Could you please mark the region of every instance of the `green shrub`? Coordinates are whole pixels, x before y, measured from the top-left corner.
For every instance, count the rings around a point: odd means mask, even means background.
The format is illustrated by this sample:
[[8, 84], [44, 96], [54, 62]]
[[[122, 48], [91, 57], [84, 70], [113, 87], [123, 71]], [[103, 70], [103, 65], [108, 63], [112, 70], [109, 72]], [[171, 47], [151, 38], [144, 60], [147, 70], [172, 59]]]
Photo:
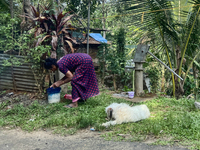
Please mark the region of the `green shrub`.
[[158, 91], [159, 87], [159, 83], [161, 75], [161, 70], [158, 70], [160, 69], [156, 66], [152, 66], [150, 64], [149, 66], [145, 68], [145, 72], [148, 76], [150, 79], [151, 91], [156, 93]]

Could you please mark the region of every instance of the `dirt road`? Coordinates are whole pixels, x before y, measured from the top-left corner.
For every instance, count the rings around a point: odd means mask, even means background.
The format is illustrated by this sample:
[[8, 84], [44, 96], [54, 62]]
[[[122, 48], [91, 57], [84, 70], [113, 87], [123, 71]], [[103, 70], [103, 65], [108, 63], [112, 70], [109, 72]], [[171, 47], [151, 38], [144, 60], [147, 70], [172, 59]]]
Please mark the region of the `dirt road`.
[[100, 133], [92, 131], [82, 132], [77, 133], [76, 135], [62, 136], [57, 135], [53, 134], [49, 131], [36, 131], [29, 133], [22, 131], [19, 129], [10, 130], [1, 128], [0, 131], [0, 149], [3, 150], [108, 150], [162, 150], [186, 150], [186, 148], [173, 147], [165, 146], [155, 146], [137, 142], [123, 142], [105, 141], [101, 136], [100, 138]]

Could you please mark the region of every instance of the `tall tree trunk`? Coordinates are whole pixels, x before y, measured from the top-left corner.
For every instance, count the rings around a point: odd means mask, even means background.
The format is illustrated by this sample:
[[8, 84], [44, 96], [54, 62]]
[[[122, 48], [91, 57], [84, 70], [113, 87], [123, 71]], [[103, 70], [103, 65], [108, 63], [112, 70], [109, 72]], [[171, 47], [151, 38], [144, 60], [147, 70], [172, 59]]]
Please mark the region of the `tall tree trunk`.
[[[175, 91], [177, 100], [181, 94], [182, 96], [184, 92], [183, 86], [183, 82], [181, 80], [179, 83], [178, 78], [179, 77], [175, 76], [175, 87], [176, 93]], [[179, 71], [181, 58], [180, 48], [178, 45], [176, 48], [176, 62], [177, 64], [176, 65], [177, 67], [175, 71], [178, 75]]]
[[117, 75], [113, 74], [113, 85], [115, 92], [117, 89], [116, 80], [116, 76]]
[[198, 96], [197, 97], [198, 93], [198, 86], [197, 75], [197, 71], [195, 65], [193, 63], [193, 74], [195, 81], [195, 86], [194, 90], [195, 88], [194, 92], [195, 100], [197, 100]]
[[10, 0], [10, 10], [11, 18], [15, 17], [14, 16], [13, 5], [13, 0]]
[[[21, 12], [24, 17], [22, 22], [21, 23], [20, 27], [21, 25], [21, 34], [23, 34], [23, 32], [28, 30], [30, 25], [29, 24], [28, 20], [25, 16], [26, 14], [26, 16], [31, 15], [30, 6], [30, 0], [23, 0], [23, 7], [22, 12]], [[19, 49], [18, 55], [22, 54], [21, 53], [21, 52]], [[29, 46], [30, 48], [30, 45]]]
[[[30, 14], [31, 13], [30, 8], [30, 0], [23, 0], [23, 9], [25, 14]], [[29, 19], [25, 18], [26, 21]]]
[[[104, 85], [105, 71], [105, 46], [103, 49], [103, 65], [102, 78], [102, 85]], [[102, 8], [103, 6], [102, 10], [103, 16], [102, 22], [103, 26], [103, 30], [105, 29], [105, 21], [106, 23], [105, 14], [105, 0], [102, 1]], [[106, 32], [104, 30], [103, 32], [103, 38], [106, 38]]]
[[[13, 5], [13, 0], [10, 0], [10, 13], [12, 20], [14, 18], [14, 14]], [[14, 33], [13, 29], [14, 31], [13, 23], [12, 21], [12, 32], [11, 30], [12, 34], [12, 44], [14, 44], [14, 39], [13, 41], [14, 37], [13, 31]]]
[[29, 26], [28, 20], [25, 16], [26, 15], [27, 17], [28, 13], [30, 16], [31, 13], [30, 8], [31, 10], [30, 5], [30, 0], [23, 0], [23, 12], [22, 12], [24, 16], [22, 23], [21, 24], [21, 30], [22, 34], [23, 32], [28, 30]]
[[179, 23], [181, 23], [181, 4], [180, 0], [179, 1]]
[[[176, 46], [176, 65], [177, 67], [175, 71], [178, 75], [179, 72], [180, 58], [180, 47], [178, 46]], [[178, 98], [180, 94], [179, 90], [179, 86], [178, 77], [176, 76], [174, 76], [175, 80], [175, 87], [176, 93], [175, 91], [176, 95], [174, 95]]]
[[161, 88], [161, 92], [165, 92], [165, 83], [166, 83], [164, 75], [165, 75], [165, 66], [162, 65], [161, 71], [162, 73]]

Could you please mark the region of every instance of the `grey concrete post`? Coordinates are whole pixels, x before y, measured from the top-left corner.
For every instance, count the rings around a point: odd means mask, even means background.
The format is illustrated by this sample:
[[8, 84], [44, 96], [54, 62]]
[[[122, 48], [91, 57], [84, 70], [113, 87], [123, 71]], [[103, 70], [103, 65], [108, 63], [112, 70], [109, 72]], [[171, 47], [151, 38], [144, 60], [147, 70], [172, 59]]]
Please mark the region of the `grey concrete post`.
[[140, 96], [143, 95], [144, 91], [143, 90], [143, 63], [141, 62], [135, 62], [135, 94], [136, 96]]
[[142, 96], [144, 94], [143, 87], [143, 64], [145, 61], [147, 52], [148, 52], [150, 45], [143, 44], [139, 44], [137, 47], [133, 61], [134, 61], [135, 65], [135, 95], [138, 96]]

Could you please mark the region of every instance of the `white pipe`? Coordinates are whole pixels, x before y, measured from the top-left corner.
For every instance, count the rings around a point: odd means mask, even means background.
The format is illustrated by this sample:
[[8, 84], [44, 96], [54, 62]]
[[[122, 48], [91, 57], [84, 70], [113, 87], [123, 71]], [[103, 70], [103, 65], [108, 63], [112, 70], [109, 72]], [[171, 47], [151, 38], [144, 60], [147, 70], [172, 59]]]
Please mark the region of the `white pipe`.
[[162, 64], [170, 71], [174, 74], [179, 78], [182, 80], [184, 80], [170, 68], [159, 59], [154, 55], [150, 52], [148, 50], [148, 53], [156, 59]]

